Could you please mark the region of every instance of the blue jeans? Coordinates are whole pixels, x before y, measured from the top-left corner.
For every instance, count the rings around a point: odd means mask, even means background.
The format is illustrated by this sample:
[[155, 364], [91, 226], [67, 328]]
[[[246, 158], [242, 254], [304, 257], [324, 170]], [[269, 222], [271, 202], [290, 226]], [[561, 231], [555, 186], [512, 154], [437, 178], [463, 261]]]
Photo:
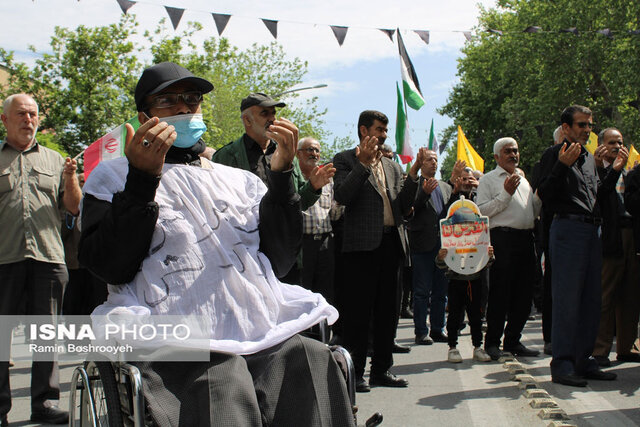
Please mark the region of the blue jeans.
[[440, 248], [438, 247], [430, 251], [422, 252], [415, 252], [411, 254], [413, 269], [414, 317], [415, 336], [426, 335], [430, 332], [426, 322], [428, 310], [430, 320], [431, 332], [436, 334], [444, 332], [445, 322], [445, 308], [447, 300], [447, 294], [448, 282], [442, 270], [435, 266], [435, 258]]
[[584, 374], [598, 369], [596, 361], [591, 357], [598, 330], [600, 317], [602, 252], [598, 226], [572, 220], [555, 218], [552, 223], [550, 233], [550, 252], [552, 268], [552, 313], [553, 317], [552, 330], [552, 352], [551, 371], [552, 375]]

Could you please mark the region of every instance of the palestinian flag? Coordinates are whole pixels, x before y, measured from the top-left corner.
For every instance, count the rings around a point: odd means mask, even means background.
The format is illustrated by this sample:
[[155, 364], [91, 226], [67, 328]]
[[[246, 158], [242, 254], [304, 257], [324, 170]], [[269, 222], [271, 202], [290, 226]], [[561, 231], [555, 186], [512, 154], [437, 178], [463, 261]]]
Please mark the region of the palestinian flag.
[[396, 129], [396, 133], [395, 137], [396, 141], [396, 151], [401, 160], [402, 163], [405, 164], [413, 160], [414, 157], [410, 143], [409, 136], [408, 120], [405, 111], [401, 92], [398, 84], [396, 82], [397, 90], [397, 108]]
[[403, 91], [406, 102], [413, 109], [418, 110], [426, 103], [421, 93], [417, 76], [414, 68], [408, 55], [400, 33], [399, 28], [396, 32], [397, 36], [398, 46], [400, 58], [402, 81], [403, 79]]

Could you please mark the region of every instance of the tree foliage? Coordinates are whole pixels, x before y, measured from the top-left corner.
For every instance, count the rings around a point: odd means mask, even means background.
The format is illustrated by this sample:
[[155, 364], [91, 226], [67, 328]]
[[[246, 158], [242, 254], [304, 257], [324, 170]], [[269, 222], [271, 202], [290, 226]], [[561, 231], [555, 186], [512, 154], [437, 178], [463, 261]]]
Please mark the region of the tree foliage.
[[[245, 51], [231, 46], [227, 39], [211, 37], [200, 46], [194, 41], [195, 36], [202, 28], [200, 24], [191, 22], [183, 33], [176, 35], [169, 31], [163, 19], [154, 32], [145, 32], [144, 48], [136, 48], [137, 23], [134, 15], [123, 15], [118, 23], [102, 27], [88, 28], [81, 25], [74, 30], [57, 27], [50, 43], [53, 54], [46, 53], [31, 67], [14, 60], [13, 53], [0, 49], [0, 63], [4, 63], [10, 70], [8, 87], [0, 88], [0, 98], [19, 91], [33, 94], [41, 109], [41, 128], [53, 130], [52, 141], [73, 156], [114, 127], [136, 115], [133, 93], [138, 79], [144, 67], [163, 61], [173, 61], [188, 68], [195, 74], [211, 81], [216, 89], [203, 100], [202, 110], [209, 129], [203, 138], [212, 147], [217, 148], [240, 136], [244, 131], [240, 117], [240, 100], [253, 92], [263, 92], [273, 95], [289, 90], [301, 82], [307, 71], [307, 63], [297, 58], [288, 60], [281, 46], [274, 42], [267, 45], [254, 45]], [[326, 112], [317, 107], [315, 97], [295, 106], [284, 108], [279, 114], [290, 119], [299, 126], [301, 135], [309, 135], [323, 140], [326, 136], [321, 118]], [[286, 103], [296, 99], [297, 93], [282, 95]]]
[[[640, 118], [634, 102], [640, 100], [640, 36], [630, 33], [640, 28], [640, 3], [621, 0], [498, 0], [498, 9], [481, 10], [477, 35], [463, 49], [464, 57], [459, 60], [458, 71], [460, 81], [452, 90], [447, 103], [439, 112], [452, 117], [457, 125], [461, 125], [467, 136], [486, 163], [485, 169], [490, 170], [494, 164], [492, 150], [493, 142], [501, 136], [513, 136], [520, 144], [522, 168], [528, 171], [552, 141], [552, 133], [559, 123], [560, 113], [569, 104], [582, 104], [592, 109], [597, 126], [594, 131], [610, 126], [619, 127], [628, 143], [640, 139]], [[456, 135], [453, 128], [446, 131], [442, 139], [453, 140]], [[523, 32], [529, 26], [540, 26], [542, 31], [535, 33]], [[607, 28], [611, 30], [612, 38], [598, 32]], [[561, 31], [575, 27], [578, 34]], [[490, 33], [488, 29], [501, 30], [503, 34]]]

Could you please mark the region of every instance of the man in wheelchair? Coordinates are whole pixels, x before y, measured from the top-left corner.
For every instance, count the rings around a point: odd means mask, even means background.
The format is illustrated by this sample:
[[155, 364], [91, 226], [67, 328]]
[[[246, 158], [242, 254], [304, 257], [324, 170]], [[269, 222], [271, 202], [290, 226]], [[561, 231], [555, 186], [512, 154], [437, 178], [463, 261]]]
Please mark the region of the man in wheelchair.
[[209, 362], [145, 362], [136, 364], [142, 373], [144, 396], [153, 421], [160, 426], [189, 425], [234, 425], [251, 426], [274, 425], [353, 425], [353, 415], [343, 376], [326, 345], [298, 334], [326, 318], [332, 324], [338, 312], [318, 294], [279, 282], [277, 277], [286, 274], [293, 264], [302, 238], [302, 220], [299, 201], [292, 182], [292, 162], [297, 150], [298, 128], [284, 118], [265, 125], [266, 135], [277, 143], [266, 185], [252, 173], [212, 163], [198, 155], [206, 148], [201, 138], [206, 129], [201, 112], [202, 96], [213, 89], [212, 84], [176, 64], [164, 62], [145, 69], [134, 93], [140, 126], [137, 132], [127, 123], [125, 157], [103, 162], [94, 170], [85, 184], [81, 221], [80, 262], [109, 283], [109, 300], [95, 310], [93, 315], [107, 315], [116, 311], [150, 314], [205, 315], [212, 320]]

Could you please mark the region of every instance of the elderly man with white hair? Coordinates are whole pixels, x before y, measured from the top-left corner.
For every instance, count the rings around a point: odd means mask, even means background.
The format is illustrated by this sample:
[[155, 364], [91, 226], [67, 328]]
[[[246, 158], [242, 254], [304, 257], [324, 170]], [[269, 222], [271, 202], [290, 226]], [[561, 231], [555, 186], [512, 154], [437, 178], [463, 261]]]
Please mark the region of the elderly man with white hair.
[[487, 330], [485, 340], [485, 349], [494, 361], [499, 359], [502, 354], [500, 350], [500, 343], [504, 332], [504, 350], [519, 356], [536, 356], [539, 352], [526, 348], [520, 341], [521, 333], [529, 315], [536, 265], [533, 234], [534, 220], [538, 215], [541, 205], [540, 199], [534, 194], [528, 181], [516, 171], [519, 159], [518, 145], [514, 138], [506, 137], [497, 140], [494, 145], [494, 155], [497, 165], [495, 169], [482, 177], [478, 187], [476, 201], [483, 215], [489, 216], [491, 238], [496, 260], [491, 269], [487, 316]]

